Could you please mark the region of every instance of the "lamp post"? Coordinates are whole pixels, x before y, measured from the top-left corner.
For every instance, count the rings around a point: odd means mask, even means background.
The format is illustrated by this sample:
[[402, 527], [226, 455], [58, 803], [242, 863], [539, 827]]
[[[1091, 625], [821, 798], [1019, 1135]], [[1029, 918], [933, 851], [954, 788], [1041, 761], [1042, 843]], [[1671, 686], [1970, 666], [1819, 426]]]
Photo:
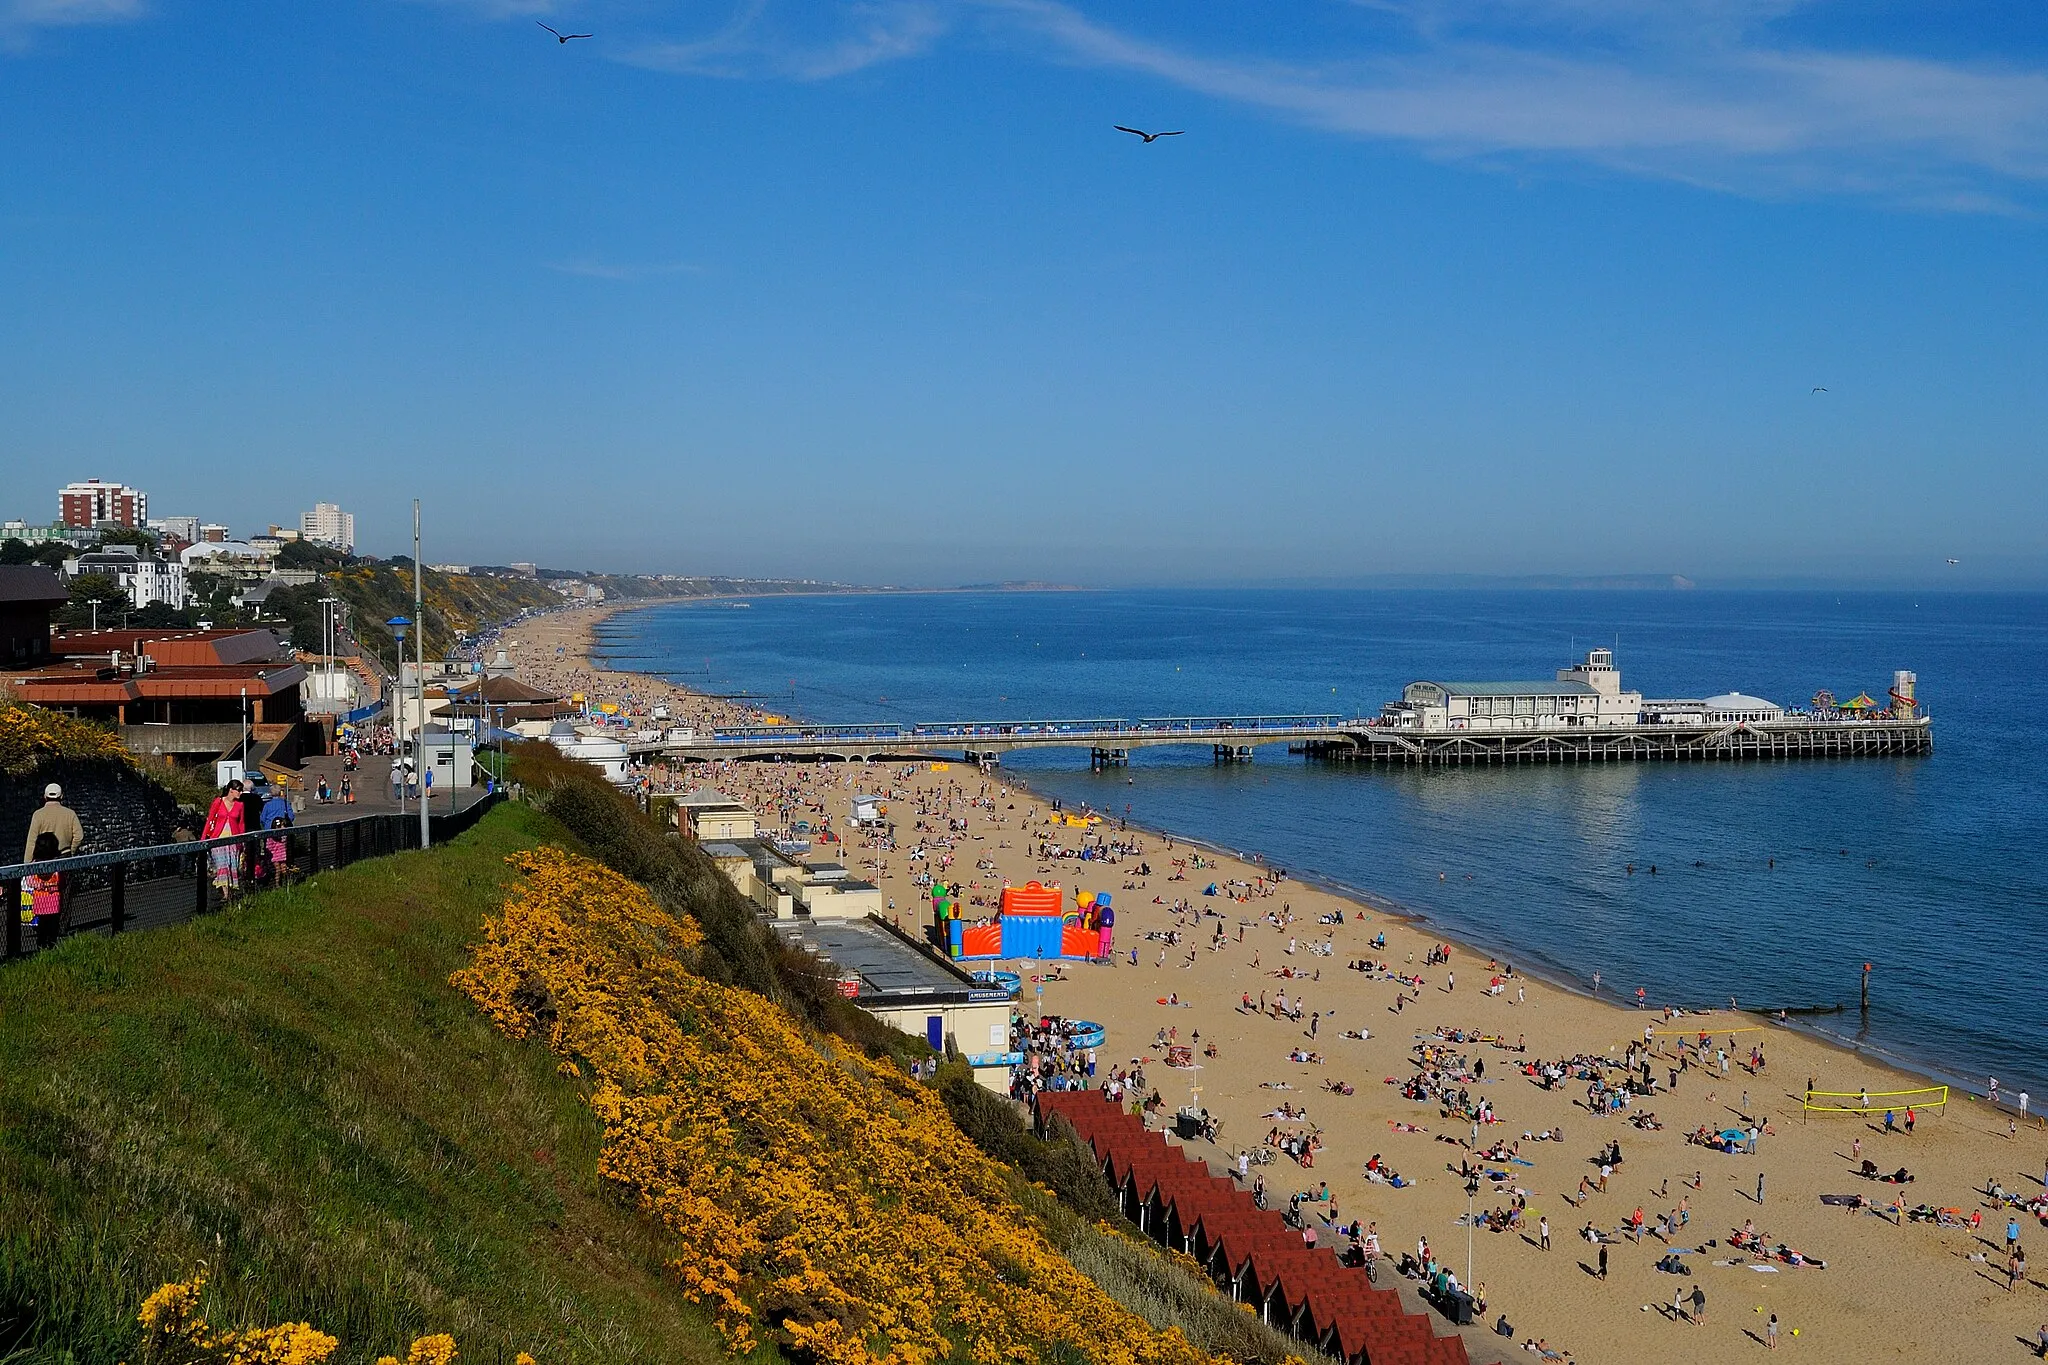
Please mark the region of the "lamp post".
[[339, 630], [336, 608], [339, 600], [330, 595], [320, 599], [322, 615], [324, 670], [326, 680], [324, 686], [324, 698], [331, 709], [335, 698], [334, 675], [334, 656], [337, 651]]
[[1478, 1175], [1474, 1173], [1468, 1177], [1465, 1188], [1468, 1200], [1466, 1220], [1468, 1250], [1467, 1275], [1464, 1287], [1466, 1294], [1470, 1295], [1474, 1281], [1473, 1256], [1473, 1219], [1474, 1207], [1473, 1202], [1479, 1188]]
[[[414, 634], [417, 691], [420, 732], [423, 738], [425, 724], [424, 691], [424, 628], [420, 529], [421, 523], [421, 507], [419, 499], [414, 499], [414, 566], [413, 582], [415, 602], [415, 620], [420, 623]], [[419, 807], [420, 848], [429, 847], [430, 835], [428, 803], [423, 786], [423, 795]], [[423, 747], [415, 745], [423, 764], [425, 760]], [[452, 729], [450, 735], [452, 757]]]
[[[403, 616], [388, 619], [386, 624], [392, 631], [395, 642], [394, 649], [398, 670], [393, 679], [394, 698], [396, 702], [393, 727], [395, 740], [402, 747], [405, 703], [405, 694], [402, 681], [405, 637], [412, 622]], [[400, 762], [399, 802], [401, 815], [406, 811], [406, 784], [403, 766], [403, 751], [401, 747], [398, 755]], [[415, 742], [415, 753], [419, 748]]]

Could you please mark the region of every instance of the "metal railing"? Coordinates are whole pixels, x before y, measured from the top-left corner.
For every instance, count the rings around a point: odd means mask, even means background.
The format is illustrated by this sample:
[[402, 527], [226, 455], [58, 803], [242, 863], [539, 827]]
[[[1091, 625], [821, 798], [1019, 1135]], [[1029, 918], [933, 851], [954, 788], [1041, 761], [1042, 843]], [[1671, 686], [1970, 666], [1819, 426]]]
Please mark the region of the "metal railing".
[[[328, 823], [263, 830], [211, 840], [179, 842], [0, 867], [4, 940], [0, 961], [28, 956], [55, 941], [22, 920], [22, 884], [28, 876], [55, 873], [60, 879], [60, 903], [56, 939], [83, 933], [115, 934], [180, 923], [218, 909], [254, 891], [287, 886], [322, 872], [420, 847], [418, 814], [388, 813]], [[494, 791], [456, 813], [430, 815], [430, 839], [435, 845], [465, 833], [506, 796]]]

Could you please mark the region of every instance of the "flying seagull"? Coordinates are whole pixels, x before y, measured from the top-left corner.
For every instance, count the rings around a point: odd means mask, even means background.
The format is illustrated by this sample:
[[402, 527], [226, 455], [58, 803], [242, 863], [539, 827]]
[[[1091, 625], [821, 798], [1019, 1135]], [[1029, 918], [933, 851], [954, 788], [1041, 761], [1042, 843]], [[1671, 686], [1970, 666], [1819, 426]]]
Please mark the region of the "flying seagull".
[[1810, 391], [1814, 393], [1824, 393], [1828, 392], [1827, 388], [1816, 386]]
[[542, 22], [536, 21], [541, 27], [555, 37], [559, 44], [565, 44], [570, 41], [578, 39], [587, 39], [595, 36], [587, 33], [579, 33], [563, 34]]
[[1185, 130], [1164, 131], [1155, 133], [1114, 124], [1114, 130], [1125, 132], [1140, 137], [1145, 143], [1149, 144], [1160, 138], [1183, 135]]
[[1960, 561], [1956, 558], [1951, 557], [1946, 559], [1946, 563], [1951, 566], [1958, 565]]

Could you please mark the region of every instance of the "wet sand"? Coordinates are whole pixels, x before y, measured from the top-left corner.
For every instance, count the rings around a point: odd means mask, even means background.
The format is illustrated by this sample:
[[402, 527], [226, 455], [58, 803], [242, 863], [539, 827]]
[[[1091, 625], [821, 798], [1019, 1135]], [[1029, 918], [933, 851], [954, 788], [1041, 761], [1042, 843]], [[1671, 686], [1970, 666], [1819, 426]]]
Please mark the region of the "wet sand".
[[[1808, 1035], [1729, 1011], [1665, 1021], [1656, 1000], [1631, 1008], [1635, 983], [1607, 982], [1628, 1000], [1595, 999], [1522, 977], [1489, 996], [1488, 956], [1453, 943], [1448, 964], [1426, 964], [1440, 931], [1302, 881], [1267, 882], [1265, 868], [1153, 832], [1099, 824], [1096, 836], [1137, 846], [1115, 863], [1037, 857], [1041, 839], [1077, 847], [1081, 830], [1048, 827], [1048, 803], [1004, 777], [959, 764], [717, 765], [668, 776], [672, 786], [707, 783], [754, 803], [766, 827], [826, 817], [843, 830], [854, 792], [889, 797], [896, 847], [860, 836], [816, 851], [878, 881], [906, 929], [930, 923], [919, 871], [962, 883], [968, 899], [1033, 879], [1114, 895], [1117, 953], [1112, 965], [1068, 963], [1063, 980], [1027, 981], [1023, 1008], [1054, 1013], [1102, 1021], [1110, 1032], [1099, 1070], [1139, 1063], [1169, 1112], [1192, 1098], [1223, 1120], [1218, 1144], [1194, 1144], [1220, 1166], [1266, 1138], [1280, 1103], [1303, 1106], [1325, 1145], [1309, 1170], [1283, 1156], [1260, 1168], [1276, 1203], [1327, 1180], [1338, 1218], [1374, 1221], [1390, 1255], [1426, 1239], [1464, 1277], [1466, 1191], [1458, 1173], [1472, 1126], [1398, 1094], [1437, 1027], [1503, 1037], [1507, 1046], [1444, 1043], [1455, 1055], [1485, 1062], [1485, 1079], [1465, 1087], [1497, 1112], [1478, 1142], [1520, 1144], [1507, 1186], [1483, 1185], [1475, 1209], [1506, 1208], [1513, 1187], [1527, 1192], [1525, 1230], [1472, 1233], [1473, 1282], [1487, 1287], [1487, 1323], [1467, 1331], [1474, 1359], [1534, 1360], [1518, 1343], [1537, 1337], [1585, 1362], [1722, 1362], [1762, 1350], [1769, 1314], [1779, 1315], [1780, 1349], [1794, 1358], [1835, 1361], [1923, 1358], [2018, 1359], [2048, 1318], [2047, 1262], [2031, 1254], [2031, 1280], [2008, 1292], [2003, 1212], [1986, 1205], [1990, 1179], [2023, 1197], [2042, 1192], [2048, 1132], [1957, 1091], [1946, 1110], [1920, 1111], [1914, 1135], [1884, 1134], [1878, 1115], [1801, 1114], [1802, 1090], [1901, 1092], [1929, 1084]], [[513, 657], [543, 686], [570, 675], [646, 706], [660, 700], [700, 724], [757, 721], [758, 713], [637, 675], [589, 671], [584, 661], [596, 612], [574, 610], [522, 624]], [[1650, 1027], [1658, 1092], [1617, 1116], [1589, 1112], [1581, 1079], [1545, 1091], [1517, 1065], [1583, 1055], [1619, 1059]], [[1686, 1199], [1691, 1222], [1677, 1237], [1690, 1277], [1655, 1270], [1668, 1248], [1656, 1233], [1613, 1239], [1639, 1206], [1651, 1224]], [[1695, 1127], [1738, 1128], [1746, 1117], [1770, 1125], [1756, 1155], [1729, 1155], [1687, 1143]], [[1665, 1094], [1677, 1030], [1730, 1051], [1728, 1076], [1692, 1065]], [[1755, 1261], [1727, 1244], [1748, 1219], [1766, 1240], [1827, 1261], [1825, 1269]], [[1894, 1222], [1889, 1207], [1902, 1188], [1907, 1202], [1984, 1213], [1981, 1229]], [[1169, 1069], [1154, 1036], [1164, 1028], [1218, 1049], [1194, 1072]], [[1610, 1140], [1625, 1157], [1603, 1193], [1576, 1194]], [[1859, 1177], [1852, 1142], [1884, 1172], [1907, 1166], [1917, 1179], [1903, 1188]], [[1240, 1009], [1244, 992], [1273, 1004], [1282, 990], [1304, 1013], [1300, 1022]], [[1673, 1293], [1700, 1284], [1708, 1297], [1704, 1323], [1673, 1316]], [[1418, 991], [1344, 966], [1362, 957], [1423, 979]], [[1360, 1168], [1377, 1153], [1413, 1187], [1368, 1183]], [[1610, 1238], [1608, 1278], [1596, 1278], [1597, 1249], [1578, 1233], [1589, 1222]], [[2048, 1254], [2048, 1231], [2022, 1212], [2022, 1246]], [[1861, 1194], [1882, 1212], [1822, 1205], [1820, 1194]], [[1503, 1312], [1515, 1330], [1511, 1343], [1484, 1330]], [[1195, 930], [1170, 905], [1184, 899], [1204, 914]], [[1643, 1132], [1627, 1120], [1649, 1110], [1663, 1127]], [[1552, 1250], [1535, 1244], [1538, 1217], [1550, 1221]], [[1562, 1128], [1563, 1141], [1523, 1141], [1522, 1134]], [[1743, 1065], [1756, 1045], [1768, 1059], [1756, 1075]], [[1320, 1054], [1320, 1063], [1289, 1060], [1295, 1048]]]

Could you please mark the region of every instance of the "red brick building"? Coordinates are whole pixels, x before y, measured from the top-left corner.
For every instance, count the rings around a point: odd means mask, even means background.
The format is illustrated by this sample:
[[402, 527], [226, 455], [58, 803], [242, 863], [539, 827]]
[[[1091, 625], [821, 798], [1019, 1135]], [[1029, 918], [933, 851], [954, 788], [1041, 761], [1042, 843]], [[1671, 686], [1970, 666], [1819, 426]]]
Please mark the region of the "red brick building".
[[113, 523], [125, 527], [140, 527], [147, 521], [147, 495], [142, 491], [117, 482], [111, 483], [93, 479], [67, 485], [59, 490], [62, 523], [71, 527], [89, 529], [104, 523]]

